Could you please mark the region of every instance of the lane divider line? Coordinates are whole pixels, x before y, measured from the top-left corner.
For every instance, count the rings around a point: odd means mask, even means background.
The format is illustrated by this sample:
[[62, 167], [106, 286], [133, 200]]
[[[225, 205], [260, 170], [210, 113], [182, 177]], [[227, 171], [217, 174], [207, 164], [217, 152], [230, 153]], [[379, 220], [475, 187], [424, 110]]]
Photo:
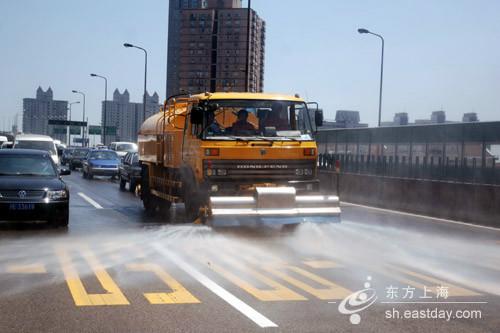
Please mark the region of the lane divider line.
[[153, 243], [152, 247], [164, 256], [168, 258], [188, 274], [199, 282], [208, 289], [224, 300], [226, 302], [262, 328], [273, 327], [277, 327], [279, 326], [241, 300], [190, 265], [172, 252], [165, 249], [160, 243]]
[[425, 215], [418, 214], [399, 211], [393, 210], [364, 205], [347, 202], [342, 201], [341, 205], [346, 207], [350, 206], [363, 208], [400, 215], [412, 217], [424, 218], [425, 219], [448, 223], [478, 228], [496, 231], [500, 231], [500, 228], [481, 225], [447, 219], [434, 217]]
[[103, 209], [103, 207], [98, 203], [91, 198], [84, 194], [85, 193], [79, 192], [78, 191], [78, 195], [81, 197], [90, 204], [97, 209]]
[[7, 273], [28, 274], [36, 274], [47, 273], [47, 271], [44, 264], [38, 263], [34, 263], [36, 264], [30, 264], [22, 265], [12, 264], [7, 266], [6, 271]]

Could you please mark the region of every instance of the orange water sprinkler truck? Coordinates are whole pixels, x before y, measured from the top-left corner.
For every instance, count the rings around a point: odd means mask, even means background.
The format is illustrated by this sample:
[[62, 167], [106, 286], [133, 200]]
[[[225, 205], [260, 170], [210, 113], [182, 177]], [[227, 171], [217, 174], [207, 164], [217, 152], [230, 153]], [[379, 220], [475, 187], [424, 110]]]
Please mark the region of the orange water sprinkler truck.
[[204, 93], [196, 95], [170, 97], [159, 112], [145, 120], [139, 132], [139, 155], [142, 171], [141, 197], [145, 210], [150, 213], [168, 212], [172, 203], [184, 203], [186, 212], [191, 221], [196, 221], [215, 226], [254, 225], [266, 224], [295, 225], [304, 222], [334, 222], [340, 219], [339, 197], [320, 192], [317, 170], [317, 147], [314, 137], [316, 128], [322, 125], [323, 119], [322, 111], [309, 109], [309, 104], [298, 96], [257, 93]]

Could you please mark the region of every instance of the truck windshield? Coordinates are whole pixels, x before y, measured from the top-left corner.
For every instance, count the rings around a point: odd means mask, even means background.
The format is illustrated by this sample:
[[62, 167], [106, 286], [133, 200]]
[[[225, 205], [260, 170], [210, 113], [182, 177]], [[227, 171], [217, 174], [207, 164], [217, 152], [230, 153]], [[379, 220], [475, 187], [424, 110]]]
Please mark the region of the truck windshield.
[[288, 101], [264, 100], [211, 100], [208, 105], [203, 124], [202, 133], [203, 138], [208, 139], [221, 139], [232, 140], [243, 137], [249, 139], [253, 137], [258, 138], [268, 138], [274, 140], [311, 140], [312, 127], [306, 104], [302, 102]]

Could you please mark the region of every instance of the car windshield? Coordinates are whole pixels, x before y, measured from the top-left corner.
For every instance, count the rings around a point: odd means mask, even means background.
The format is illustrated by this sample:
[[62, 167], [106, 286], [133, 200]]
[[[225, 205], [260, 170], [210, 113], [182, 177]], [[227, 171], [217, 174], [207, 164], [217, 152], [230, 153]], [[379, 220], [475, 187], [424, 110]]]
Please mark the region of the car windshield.
[[137, 145], [133, 143], [125, 143], [121, 144], [117, 144], [116, 149], [116, 151], [132, 151], [137, 150]]
[[75, 157], [81, 157], [85, 156], [88, 152], [88, 149], [77, 149], [73, 151], [72, 156]]
[[237, 137], [256, 138], [278, 140], [311, 140], [312, 127], [310, 118], [305, 103], [292, 101], [260, 100], [214, 100], [209, 102], [204, 115], [203, 125], [201, 129], [195, 127], [194, 131], [200, 131], [204, 139], [226, 139], [233, 140]]
[[31, 149], [42, 150], [47, 151], [54, 155], [56, 152], [54, 143], [51, 141], [47, 141], [27, 140], [20, 140], [15, 142], [14, 146], [16, 146], [13, 148], [24, 149]]
[[0, 155], [0, 176], [24, 175], [29, 176], [56, 176], [56, 171], [49, 155]]
[[95, 151], [91, 153], [90, 158], [95, 159], [107, 160], [118, 159], [118, 157], [116, 153], [112, 151]]

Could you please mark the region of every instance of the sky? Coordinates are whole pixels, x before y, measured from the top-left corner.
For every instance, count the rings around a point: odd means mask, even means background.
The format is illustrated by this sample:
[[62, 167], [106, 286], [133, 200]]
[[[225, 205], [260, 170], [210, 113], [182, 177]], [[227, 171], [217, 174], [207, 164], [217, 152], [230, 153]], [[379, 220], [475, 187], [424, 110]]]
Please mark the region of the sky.
[[[264, 91], [300, 95], [310, 101], [317, 101], [324, 110], [326, 119], [334, 119], [336, 110], [360, 110], [361, 121], [373, 125], [377, 124], [381, 43], [378, 37], [356, 33], [361, 27], [385, 36], [385, 51], [382, 120], [392, 120], [395, 112], [408, 112], [411, 120], [429, 118], [432, 111], [445, 109], [448, 120], [461, 120], [464, 112], [477, 112], [481, 121], [500, 120], [500, 0], [356, 0], [252, 0], [252, 6], [266, 22], [265, 76]], [[52, 87], [55, 99], [76, 101], [81, 98], [70, 91], [74, 89], [87, 93], [86, 110], [91, 124], [99, 124], [101, 102], [104, 97], [104, 80], [88, 76], [92, 72], [108, 77], [108, 100], [116, 88], [130, 91], [131, 101], [141, 102], [143, 87], [144, 56], [141, 50], [123, 48], [124, 41], [139, 45], [148, 50], [148, 92], [158, 92], [161, 100], [165, 98], [168, 10], [168, 0], [45, 0], [1, 0], [0, 8], [0, 129], [7, 129], [17, 116], [22, 119], [22, 98], [34, 97], [39, 85], [44, 89]], [[82, 116], [82, 104], [72, 106], [74, 119]]]

